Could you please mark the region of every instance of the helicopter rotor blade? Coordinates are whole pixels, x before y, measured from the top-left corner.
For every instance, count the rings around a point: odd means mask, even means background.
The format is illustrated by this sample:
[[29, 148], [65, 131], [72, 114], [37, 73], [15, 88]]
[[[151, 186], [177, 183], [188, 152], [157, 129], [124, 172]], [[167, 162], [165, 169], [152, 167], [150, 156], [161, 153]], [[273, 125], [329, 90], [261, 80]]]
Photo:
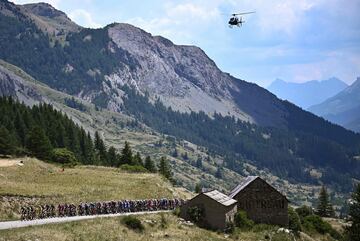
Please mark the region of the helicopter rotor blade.
[[238, 15], [244, 15], [248, 14], [257, 13], [254, 11], [252, 12], [248, 12], [238, 13], [232, 14], [233, 16]]

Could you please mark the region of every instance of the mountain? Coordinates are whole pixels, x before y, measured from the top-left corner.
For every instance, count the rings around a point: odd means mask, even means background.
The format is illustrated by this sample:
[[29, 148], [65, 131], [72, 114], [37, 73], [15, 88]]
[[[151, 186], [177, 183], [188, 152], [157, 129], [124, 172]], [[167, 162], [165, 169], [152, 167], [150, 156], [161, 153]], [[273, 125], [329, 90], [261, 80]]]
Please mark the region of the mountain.
[[[94, 136], [94, 132], [98, 131], [104, 139], [107, 146], [113, 146], [118, 150], [122, 149], [125, 139], [129, 142], [135, 151], [152, 156], [156, 162], [160, 156], [167, 156], [172, 164], [172, 170], [177, 181], [180, 185], [190, 190], [194, 189], [194, 183], [200, 183], [205, 187], [214, 188], [228, 192], [246, 175], [260, 175], [279, 190], [287, 194], [290, 200], [299, 205], [303, 204], [302, 199], [304, 194], [308, 196], [307, 202], [316, 202], [317, 198], [312, 194], [317, 193], [319, 187], [315, 179], [308, 183], [304, 180], [290, 183], [286, 177], [279, 178], [273, 169], [263, 169], [264, 164], [258, 163], [256, 167], [250, 160], [242, 160], [236, 168], [222, 164], [228, 157], [214, 153], [217, 147], [213, 146], [209, 149], [202, 145], [197, 145], [188, 141], [192, 138], [190, 130], [182, 131], [189, 136], [180, 139], [178, 132], [173, 135], [165, 135], [155, 130], [159, 128], [149, 121], [150, 117], [159, 115], [158, 118], [169, 118], [164, 116], [169, 112], [159, 111], [154, 115], [154, 106], [149, 103], [145, 105], [140, 104], [141, 96], [128, 96], [126, 103], [127, 112], [132, 112], [141, 120], [146, 117], [145, 122], [155, 128], [149, 128], [125, 113], [112, 112], [105, 109], [98, 108], [92, 104], [75, 97], [78, 106], [69, 105], [68, 100], [74, 97], [52, 89], [40, 82], [35, 80], [24, 71], [10, 64], [0, 60], [0, 96], [11, 96], [15, 99], [30, 106], [42, 103], [50, 104], [68, 116], [72, 120]], [[268, 151], [272, 152], [277, 147], [271, 147], [270, 143], [279, 133], [271, 132], [255, 126], [247, 126], [241, 132], [251, 134], [245, 138], [243, 134], [241, 139], [253, 139], [255, 143], [253, 144], [256, 149], [253, 153], [269, 156]], [[190, 127], [194, 124], [204, 126], [204, 122], [181, 115], [181, 119], [176, 116], [178, 123], [189, 122]], [[294, 173], [287, 166], [280, 163], [282, 159], [281, 155], [289, 151], [276, 149], [276, 153], [282, 153], [279, 155], [272, 155], [275, 161], [279, 156], [279, 162], [277, 166], [283, 166], [287, 173]], [[211, 129], [219, 129], [222, 133], [230, 130], [221, 127], [232, 123], [221, 123], [215, 122]], [[170, 120], [166, 123], [160, 121], [158, 125], [168, 128], [177, 124]], [[311, 167], [308, 172], [325, 173], [324, 169]], [[220, 164], [221, 166], [221, 178], [215, 177]], [[137, 103], [134, 109], [129, 103]], [[138, 107], [143, 106], [150, 114]], [[256, 147], [257, 142], [261, 143], [261, 148]], [[346, 195], [338, 189], [339, 195]], [[202, 131], [210, 129], [205, 126]], [[193, 131], [199, 128], [194, 126]], [[184, 130], [182, 125], [180, 130]], [[266, 161], [271, 160], [267, 157]], [[344, 186], [349, 185], [345, 182]]]
[[354, 131], [360, 132], [360, 78], [356, 78], [358, 79], [350, 86], [336, 95], [324, 101], [323, 103], [310, 107], [308, 110], [334, 123], [336, 123]]
[[16, 5], [6, 1], [2, 0], [0, 2], [0, 12], [6, 16], [20, 16], [19, 13], [25, 17], [24, 19], [30, 20], [40, 29], [45, 33], [53, 37], [54, 39], [63, 41], [67, 33], [74, 32], [79, 32], [82, 28], [75, 23], [71, 21], [65, 13], [56, 9], [50, 5], [46, 3], [41, 3], [20, 5]]
[[278, 97], [282, 99], [287, 100], [299, 106], [304, 109], [306, 109], [313, 105], [318, 104], [344, 90], [348, 85], [342, 81], [336, 78], [329, 78], [331, 79], [319, 81], [314, 80], [303, 83], [296, 83], [286, 82], [280, 79], [273, 81], [267, 89]]
[[[356, 159], [359, 154], [360, 136], [337, 125], [332, 124], [286, 101], [282, 101], [268, 91], [258, 86], [236, 78], [221, 71], [211, 59], [198, 47], [177, 45], [162, 37], [156, 36], [128, 24], [111, 24], [101, 29], [91, 29], [81, 28], [76, 31], [64, 32], [61, 39], [40, 27], [23, 7], [1, 0], [0, 29], [0, 58], [7, 62], [20, 68], [33, 78], [64, 94], [71, 95], [84, 102], [95, 105], [97, 110], [105, 110], [113, 113], [103, 118], [104, 126], [121, 130], [124, 124], [112, 120], [114, 113], [120, 114], [132, 120], [132, 126], [145, 128], [167, 136], [171, 139], [186, 141], [203, 148], [204, 152], [219, 159], [209, 173], [214, 174], [213, 170], [229, 170], [240, 175], [248, 173], [247, 164], [295, 183], [326, 183], [340, 189], [349, 190], [351, 186], [351, 179], [360, 176], [360, 166]], [[89, 120], [91, 129], [97, 129], [97, 122], [88, 118], [101, 118], [100, 113], [96, 112], [93, 116], [80, 119], [79, 123]], [[2, 93], [20, 92], [10, 90], [11, 84], [2, 86]], [[314, 169], [322, 175], [316, 177], [312, 175]], [[176, 147], [171, 142], [171, 152], [175, 153]], [[122, 138], [113, 132], [114, 139], [118, 140]], [[180, 169], [189, 175], [189, 169]], [[33, 10], [32, 14], [40, 14]], [[53, 15], [44, 14], [49, 18]]]

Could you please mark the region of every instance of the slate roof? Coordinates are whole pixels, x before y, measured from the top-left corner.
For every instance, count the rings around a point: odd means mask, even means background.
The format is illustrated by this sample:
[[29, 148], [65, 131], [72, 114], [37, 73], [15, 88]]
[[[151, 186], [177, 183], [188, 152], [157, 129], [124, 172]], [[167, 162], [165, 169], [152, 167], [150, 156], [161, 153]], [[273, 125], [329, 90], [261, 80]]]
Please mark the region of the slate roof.
[[213, 191], [202, 193], [205, 195], [219, 203], [225, 206], [229, 206], [237, 202], [237, 201], [222, 193], [216, 190], [213, 190]]
[[259, 177], [257, 176], [248, 176], [230, 192], [229, 197], [232, 198], [251, 183], [252, 182]]
[[[231, 198], [234, 198], [237, 194], [247, 187], [247, 186], [258, 178], [260, 178], [261, 179], [259, 176], [249, 176], [244, 179], [243, 179], [241, 183], [236, 186], [229, 194], [230, 199]], [[264, 181], [266, 183], [274, 190], [284, 197], [288, 202], [290, 202], [287, 197], [280, 192], [272, 186], [262, 179]]]

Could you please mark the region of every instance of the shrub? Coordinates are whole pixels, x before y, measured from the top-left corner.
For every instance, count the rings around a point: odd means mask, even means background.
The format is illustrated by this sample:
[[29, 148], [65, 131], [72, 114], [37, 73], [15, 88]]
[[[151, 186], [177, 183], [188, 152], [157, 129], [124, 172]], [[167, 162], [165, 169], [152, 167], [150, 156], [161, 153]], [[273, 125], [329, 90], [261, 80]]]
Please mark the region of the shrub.
[[181, 209], [178, 207], [174, 209], [173, 212], [174, 215], [180, 217]]
[[160, 226], [162, 229], [166, 229], [168, 226], [168, 222], [164, 214], [161, 214]]
[[270, 240], [275, 241], [289, 241], [296, 240], [288, 234], [287, 234], [283, 232], [278, 232], [280, 233], [275, 233], [271, 238]]
[[332, 227], [329, 223], [323, 220], [320, 216], [316, 215], [311, 215], [304, 218], [303, 227], [308, 230], [313, 232], [315, 231], [321, 234], [330, 234], [333, 238], [337, 239], [341, 239], [341, 236], [339, 232], [338, 232], [334, 229]]
[[204, 212], [203, 208], [196, 206], [192, 207], [190, 207], [187, 211], [188, 214], [191, 221], [195, 223], [199, 223], [203, 220]]
[[235, 226], [233, 222], [227, 222], [226, 225], [225, 232], [228, 233], [233, 234], [235, 231]]
[[244, 229], [250, 229], [254, 226], [254, 222], [252, 220], [248, 219], [246, 212], [242, 210], [239, 210], [235, 215], [234, 220], [236, 228], [237, 227]]
[[52, 152], [52, 161], [63, 164], [68, 165], [74, 165], [78, 162], [76, 158], [74, 153], [65, 148], [54, 148]]
[[148, 172], [148, 170], [142, 166], [138, 165], [134, 165], [124, 164], [120, 166], [120, 169], [128, 172], [137, 173], [141, 173]]
[[302, 230], [301, 225], [301, 223], [300, 218], [298, 214], [293, 208], [289, 207], [288, 211], [289, 219], [289, 229], [291, 229], [294, 233], [298, 235], [301, 230]]
[[305, 217], [315, 214], [314, 213], [314, 212], [312, 208], [308, 206], [304, 205], [303, 206], [295, 209], [296, 212], [299, 216], [302, 222]]
[[267, 224], [256, 224], [252, 227], [252, 231], [257, 232], [269, 231], [273, 230], [275, 226]]
[[142, 232], [145, 228], [144, 226], [139, 219], [133, 216], [126, 216], [122, 218], [121, 223], [122, 223], [127, 226], [126, 227], [135, 231]]

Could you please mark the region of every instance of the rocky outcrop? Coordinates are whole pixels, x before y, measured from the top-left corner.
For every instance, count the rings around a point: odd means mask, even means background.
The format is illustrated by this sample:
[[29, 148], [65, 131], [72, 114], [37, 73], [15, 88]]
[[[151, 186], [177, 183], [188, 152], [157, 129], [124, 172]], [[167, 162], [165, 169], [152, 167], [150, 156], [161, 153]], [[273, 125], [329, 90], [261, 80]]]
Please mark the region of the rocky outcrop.
[[63, 12], [56, 9], [49, 4], [45, 3], [36, 3], [34, 4], [29, 4], [21, 5], [23, 12], [31, 18], [36, 23], [39, 28], [48, 33], [57, 36], [65, 35], [70, 32], [77, 32], [82, 28], [75, 23]]
[[44, 101], [44, 99], [35, 89], [30, 86], [28, 82], [21, 77], [15, 74], [11, 71], [4, 67], [5, 66], [0, 65], [0, 96], [10, 96], [19, 101], [19, 102], [23, 102], [28, 105], [33, 105]]
[[210, 114], [217, 112], [227, 115], [231, 114], [243, 120], [252, 121], [252, 118], [238, 108], [233, 100], [230, 89], [236, 90], [236, 86], [233, 82], [230, 76], [220, 71], [215, 64], [200, 48], [193, 46], [179, 46], [172, 43], [171, 41], [159, 36], [154, 36], [140, 29], [128, 24], [116, 24], [108, 29], [109, 35], [112, 40], [118, 49], [126, 50], [131, 56], [137, 60], [139, 66], [130, 73], [127, 73], [127, 69], [118, 71], [107, 77], [112, 82], [117, 82], [123, 84], [130, 84], [136, 88], [141, 92], [149, 92], [152, 97], [159, 97], [168, 106], [181, 111], [203, 111]]
[[31, 21], [35, 23], [37, 27], [50, 36], [59, 40], [64, 40], [67, 34], [71, 32], [78, 32], [82, 28], [75, 23], [63, 12], [56, 9], [49, 4], [45, 3], [37, 3], [33, 4], [17, 5], [8, 1], [2, 0], [0, 2], [0, 13], [7, 16], [14, 17], [27, 21]]
[[283, 118], [286, 114], [280, 100], [270, 93], [259, 86], [237, 79], [226, 73], [222, 72], [210, 58], [199, 47], [176, 45], [169, 40], [159, 36], [154, 36], [140, 29], [128, 24], [114, 24], [107, 29], [110, 37], [115, 44], [117, 48], [127, 52], [137, 61], [138, 65], [130, 71], [126, 69], [121, 69], [106, 77], [111, 83], [130, 84], [141, 92], [147, 92], [153, 97], [159, 97], [166, 105], [183, 112], [194, 111], [203, 111], [211, 116], [215, 112], [225, 115], [232, 115], [242, 120], [265, 125], [280, 125], [284, 122]]

